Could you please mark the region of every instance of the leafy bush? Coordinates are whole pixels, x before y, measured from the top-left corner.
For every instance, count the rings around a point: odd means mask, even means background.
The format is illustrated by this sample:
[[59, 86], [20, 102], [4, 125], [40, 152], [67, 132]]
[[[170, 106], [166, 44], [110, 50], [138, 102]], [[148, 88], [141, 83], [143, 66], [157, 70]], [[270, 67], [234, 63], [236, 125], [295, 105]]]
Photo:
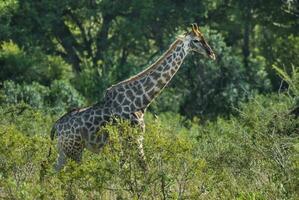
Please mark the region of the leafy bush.
[[58, 79], [64, 79], [69, 80], [73, 75], [72, 71], [71, 66], [66, 63], [61, 57], [53, 56], [49, 56], [42, 53], [39, 49], [35, 49], [26, 52], [17, 45], [11, 41], [7, 42], [3, 42], [0, 46], [0, 63], [1, 67], [0, 76], [0, 81], [11, 80], [20, 83], [25, 82], [30, 83], [33, 81], [41, 83], [45, 85], [49, 85], [53, 80]]
[[8, 1], [3, 2], [5, 1], [0, 2], [0, 22], [1, 20], [0, 27], [0, 39], [1, 41], [7, 38], [11, 35], [11, 26], [10, 26], [12, 19], [13, 15], [17, 12], [18, 8], [18, 1], [16, 0], [6, 0]]
[[[203, 125], [198, 125], [198, 119], [189, 120], [184, 117], [170, 113], [165, 113], [156, 118], [149, 113], [146, 118], [145, 149], [149, 170], [146, 174], [140, 169], [134, 140], [140, 133], [125, 121], [115, 125], [108, 125], [99, 132], [108, 131], [110, 135], [109, 142], [98, 156], [85, 150], [82, 164], [78, 165], [70, 161], [61, 172], [55, 173], [52, 167], [56, 158], [56, 151], [48, 159], [47, 154], [50, 146], [54, 147], [55, 143], [50, 143], [48, 133], [52, 123], [57, 116], [53, 116], [35, 109], [28, 108], [22, 112], [17, 112], [23, 107], [1, 107], [1, 116], [8, 116], [0, 118], [0, 182], [0, 197], [7, 199], [37, 199], [41, 198], [60, 199], [140, 199], [148, 198], [155, 199], [291, 199], [298, 198], [297, 190], [298, 180], [296, 174], [299, 170], [297, 156], [299, 152], [298, 145], [298, 137], [299, 119], [289, 114], [288, 109], [293, 103], [291, 97], [282, 95], [256, 96], [247, 103], [242, 104], [238, 115], [229, 120], [220, 118], [212, 122], [207, 122]], [[127, 155], [125, 165], [120, 165], [123, 155]], [[11, 110], [10, 114], [4, 114]]]
[[23, 84], [21, 85], [16, 83], [12, 81], [5, 81], [3, 85], [3, 87], [1, 91], [3, 93], [1, 103], [4, 104], [16, 104], [20, 102], [25, 102], [30, 105], [37, 108], [41, 108], [46, 105], [45, 104], [45, 98], [48, 96], [49, 92], [49, 88], [41, 85], [35, 82], [34, 81], [31, 85]]
[[67, 81], [61, 80], [56, 80], [51, 84], [49, 98], [52, 107], [65, 108], [69, 109], [74, 108], [82, 107], [84, 105], [85, 101], [84, 97]]
[[42, 108], [40, 109], [32, 107], [25, 103], [14, 104], [10, 105], [6, 104], [5, 106], [0, 105], [0, 114], [3, 116], [0, 121], [0, 124], [4, 126], [12, 125], [24, 134], [29, 135], [33, 135], [37, 134], [44, 135], [48, 135], [49, 132], [52, 126], [53, 122], [57, 120], [58, 116], [56, 116], [56, 113], [52, 112], [52, 109], [46, 108]]
[[33, 55], [35, 57], [42, 58], [40, 62], [33, 65], [31, 70], [35, 72], [34, 76], [32, 80], [35, 80], [43, 84], [49, 85], [55, 80], [64, 80], [66, 81], [72, 79], [74, 75], [73, 74], [71, 66], [65, 62], [62, 58], [58, 56], [46, 55], [42, 53], [39, 51], [35, 51]]
[[106, 89], [110, 86], [109, 83], [109, 77], [102, 74], [100, 69], [96, 66], [90, 67], [92, 66], [86, 66], [86, 68], [75, 77], [72, 81], [72, 82], [77, 90], [84, 96], [92, 101], [99, 101], [101, 100]]
[[178, 89], [172, 88], [167, 88], [157, 98], [149, 107], [150, 111], [155, 112], [163, 113], [164, 112], [170, 112], [177, 113], [180, 111], [180, 107], [183, 103], [184, 97], [183, 98], [183, 93], [178, 91]]
[[275, 65], [273, 65], [273, 67], [277, 73], [288, 85], [288, 90], [289, 94], [293, 96], [297, 99], [299, 95], [299, 72], [298, 68], [296, 68], [293, 64], [292, 66], [290, 75], [286, 72], [280, 68]]
[[62, 111], [83, 106], [85, 102], [85, 100], [69, 82], [61, 80], [57, 80], [52, 83], [50, 87], [47, 87], [35, 82], [31, 84], [19, 84], [12, 81], [5, 81], [1, 90], [1, 97], [0, 102], [2, 105], [9, 104], [15, 104], [23, 102], [33, 107], [38, 108], [43, 108], [52, 107], [58, 111]]

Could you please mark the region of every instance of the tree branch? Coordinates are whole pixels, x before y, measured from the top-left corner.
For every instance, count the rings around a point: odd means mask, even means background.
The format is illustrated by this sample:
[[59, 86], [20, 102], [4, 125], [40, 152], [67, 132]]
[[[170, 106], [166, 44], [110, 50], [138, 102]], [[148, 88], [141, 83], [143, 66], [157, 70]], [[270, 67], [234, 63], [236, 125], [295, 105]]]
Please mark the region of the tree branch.
[[114, 17], [115, 16], [109, 15], [104, 15], [103, 17], [103, 21], [101, 31], [98, 32], [96, 40], [96, 44], [97, 50], [95, 58], [96, 60], [103, 59], [103, 52], [105, 52], [108, 46], [108, 34], [110, 26], [111, 23]]
[[88, 54], [89, 57], [93, 57], [92, 50], [92, 45], [91, 47], [92, 43], [90, 37], [88, 37], [88, 36], [85, 29], [83, 25], [76, 15], [70, 10], [67, 10], [65, 13], [66, 15], [70, 17], [72, 21], [76, 24], [80, 31], [83, 39], [83, 45], [86, 50], [87, 50]]
[[77, 56], [77, 51], [79, 51], [80, 53], [81, 48], [69, 29], [64, 22], [62, 18], [56, 25], [56, 26], [60, 28], [54, 28], [54, 34], [55, 36], [66, 52], [67, 54], [67, 60], [72, 64], [75, 71], [75, 72], [79, 72], [81, 71], [80, 64], [81, 61], [78, 55]]

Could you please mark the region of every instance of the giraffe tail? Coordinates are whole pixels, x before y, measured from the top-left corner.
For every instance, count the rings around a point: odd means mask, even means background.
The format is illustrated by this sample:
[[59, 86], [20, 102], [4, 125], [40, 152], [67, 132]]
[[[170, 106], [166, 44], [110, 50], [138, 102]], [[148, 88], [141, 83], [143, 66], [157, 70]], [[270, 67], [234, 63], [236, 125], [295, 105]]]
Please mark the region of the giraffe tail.
[[[40, 167], [41, 165], [40, 172], [40, 183], [43, 183], [44, 181], [44, 179], [46, 175], [47, 171], [46, 169], [48, 165], [50, 156], [51, 154], [51, 143], [50, 145], [48, 155], [48, 156], [47, 160], [45, 160], [41, 161]], [[55, 136], [56, 131], [56, 127], [54, 125], [51, 130], [51, 133], [50, 136], [52, 142]]]
[[[50, 135], [51, 143], [54, 139], [56, 131], [56, 127], [54, 125], [51, 130], [51, 131]], [[52, 149], [50, 144], [50, 146], [48, 154], [48, 159], [50, 157]]]

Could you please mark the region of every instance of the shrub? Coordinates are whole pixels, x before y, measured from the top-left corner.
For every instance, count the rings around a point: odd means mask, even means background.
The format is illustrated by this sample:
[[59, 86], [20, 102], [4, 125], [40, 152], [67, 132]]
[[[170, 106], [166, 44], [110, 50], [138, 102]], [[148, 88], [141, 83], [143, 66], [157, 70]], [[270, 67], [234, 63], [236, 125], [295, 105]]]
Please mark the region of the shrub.
[[82, 95], [88, 99], [93, 102], [96, 101], [101, 101], [105, 92], [105, 91], [110, 85], [110, 81], [112, 81], [108, 79], [112, 78], [108, 75], [103, 73], [100, 67], [96, 66], [92, 66], [86, 65], [83, 70], [71, 81], [75, 87]]
[[61, 80], [57, 80], [52, 83], [50, 87], [44, 86], [36, 82], [30, 84], [22, 83], [24, 84], [19, 84], [12, 81], [5, 81], [1, 90], [1, 97], [0, 102], [2, 105], [9, 104], [17, 104], [23, 102], [33, 107], [38, 108], [43, 108], [47, 109], [49, 106], [58, 112], [62, 112], [73, 108], [82, 107], [85, 103], [85, 99], [78, 92], [68, 81]]
[[153, 101], [153, 102], [149, 108], [151, 110], [149, 111], [161, 113], [168, 112], [178, 113], [180, 110], [180, 106], [182, 105], [184, 97], [182, 92], [178, 92], [178, 90], [173, 88], [168, 88], [164, 91], [162, 92], [160, 96], [159, 95], [155, 101]]
[[3, 42], [0, 46], [0, 64], [2, 69], [0, 72], [0, 81], [12, 80], [18, 83], [24, 83], [22, 82], [30, 83], [34, 81], [40, 83], [44, 85], [50, 85], [51, 82], [56, 79], [63, 79], [70, 80], [73, 76], [71, 66], [66, 63], [61, 57], [55, 56], [50, 56], [46, 55], [38, 49], [33, 49], [30, 51], [25, 52], [24, 50], [17, 45], [11, 41], [7, 42]]
[[31, 106], [38, 108], [41, 108], [45, 106], [45, 99], [48, 95], [49, 91], [49, 88], [41, 85], [35, 82], [29, 85], [25, 84], [21, 85], [16, 83], [12, 81], [5, 81], [3, 85], [3, 87], [1, 91], [2, 93], [2, 98], [1, 103], [4, 104], [16, 104], [20, 102], [25, 102]]
[[[60, 173], [54, 173], [52, 167], [56, 158], [55, 150], [51, 157], [47, 158], [48, 149], [50, 145], [54, 147], [56, 142], [50, 144], [48, 133], [55, 117], [35, 109], [27, 109], [23, 112], [16, 114], [22, 107], [12, 107], [2, 108], [1, 116], [10, 109], [15, 111], [5, 117], [0, 118], [0, 173], [1, 179], [0, 196], [4, 198], [19, 199], [36, 199], [40, 198], [61, 199], [141, 199], [145, 198], [160, 199], [254, 199], [296, 199], [298, 163], [296, 156], [298, 152], [298, 134], [299, 123], [298, 118], [288, 114], [288, 108], [293, 104], [288, 95], [273, 95], [271, 96], [256, 96], [247, 103], [242, 104], [238, 115], [228, 120], [220, 118], [212, 122], [206, 121], [204, 125], [198, 125], [198, 119], [189, 120], [173, 113], [165, 113], [156, 118], [148, 112], [146, 120], [146, 130], [144, 144], [149, 170], [146, 174], [140, 168], [134, 140], [140, 133], [127, 122], [120, 122], [116, 125], [109, 124], [98, 133], [109, 132], [110, 138], [108, 143], [98, 156], [85, 150], [83, 161], [80, 165], [70, 161]], [[126, 154], [126, 163], [121, 167], [120, 162]]]
[[50, 105], [57, 108], [58, 109], [64, 108], [69, 109], [81, 107], [85, 104], [85, 100], [82, 96], [68, 81], [60, 80], [56, 80], [51, 84], [49, 97], [50, 101]]

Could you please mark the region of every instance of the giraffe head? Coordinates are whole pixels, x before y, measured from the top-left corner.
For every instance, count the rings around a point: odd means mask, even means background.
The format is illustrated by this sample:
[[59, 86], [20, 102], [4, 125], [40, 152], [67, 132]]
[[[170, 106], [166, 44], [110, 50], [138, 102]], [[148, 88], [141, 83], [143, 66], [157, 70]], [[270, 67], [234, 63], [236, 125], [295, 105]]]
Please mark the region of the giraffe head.
[[199, 53], [214, 60], [216, 59], [215, 55], [213, 51], [204, 38], [197, 25], [198, 24], [192, 24], [192, 30], [188, 33], [185, 36], [185, 40], [188, 44], [189, 49], [192, 51], [198, 52]]

